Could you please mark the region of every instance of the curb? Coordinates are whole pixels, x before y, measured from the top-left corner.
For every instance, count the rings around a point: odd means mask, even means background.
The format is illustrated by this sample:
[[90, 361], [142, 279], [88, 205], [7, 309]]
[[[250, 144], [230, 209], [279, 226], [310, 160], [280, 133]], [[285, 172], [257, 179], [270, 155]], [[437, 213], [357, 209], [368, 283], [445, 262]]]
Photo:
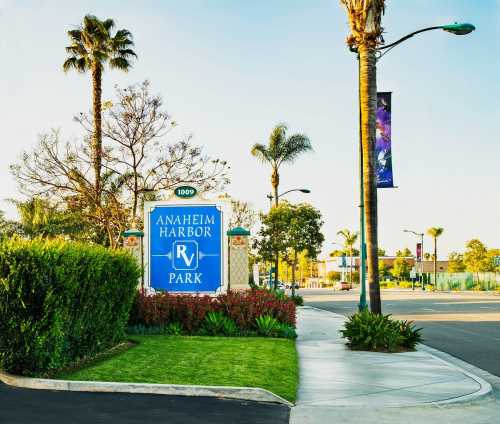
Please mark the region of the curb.
[[423, 344], [419, 344], [416, 350], [425, 352], [451, 367], [456, 369], [478, 383], [481, 387], [476, 392], [450, 399], [435, 402], [431, 402], [431, 404], [438, 405], [444, 405], [462, 403], [466, 403], [482, 399], [491, 397], [493, 393], [492, 385], [488, 382], [474, 373], [467, 370], [462, 366], [466, 364], [470, 368], [475, 370], [475, 367], [448, 354]]
[[[424, 352], [453, 368], [475, 381], [480, 387], [477, 391], [464, 395], [453, 398], [426, 403], [429, 405], [447, 405], [465, 403], [486, 399], [493, 396], [493, 389], [491, 384], [483, 378], [476, 375], [481, 373], [484, 377], [498, 379], [498, 378], [468, 363], [443, 352], [423, 344], [419, 344], [415, 350]], [[347, 317], [343, 315], [312, 306], [304, 306], [303, 309], [312, 309], [332, 315], [336, 318], [345, 320]]]
[[85, 381], [73, 381], [35, 378], [20, 376], [15, 376], [0, 370], [0, 381], [8, 385], [20, 388], [44, 390], [87, 392], [118, 393], [147, 394], [178, 396], [213, 397], [284, 404], [289, 407], [295, 406], [292, 403], [269, 391], [261, 388], [220, 386], [208, 386], [164, 384], [130, 383]]

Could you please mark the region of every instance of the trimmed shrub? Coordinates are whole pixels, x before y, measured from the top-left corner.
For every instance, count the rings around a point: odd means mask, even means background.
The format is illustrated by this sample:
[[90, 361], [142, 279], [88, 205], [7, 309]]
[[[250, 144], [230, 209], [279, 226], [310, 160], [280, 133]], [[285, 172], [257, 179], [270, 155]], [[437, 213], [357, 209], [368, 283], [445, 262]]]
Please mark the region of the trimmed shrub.
[[[258, 317], [268, 315], [280, 322], [294, 328], [296, 321], [296, 307], [293, 301], [288, 297], [281, 299], [271, 292], [260, 289], [254, 289], [242, 292], [232, 292], [214, 297], [193, 295], [174, 295], [167, 293], [161, 293], [150, 296], [138, 294], [135, 300], [129, 320], [130, 329], [138, 326], [153, 327], [163, 327], [172, 322], [181, 322], [187, 334], [211, 333], [230, 335], [234, 330], [233, 325], [225, 321], [226, 318], [234, 323], [241, 335], [252, 334], [255, 330], [255, 321]], [[210, 314], [208, 319], [211, 323], [207, 324], [207, 315]]]
[[114, 345], [122, 339], [132, 303], [135, 295], [140, 270], [132, 256], [121, 250], [111, 251], [101, 246], [61, 241], [26, 240], [14, 239], [0, 243], [0, 366], [10, 372], [23, 375], [46, 375], [79, 359], [93, 355]]
[[421, 329], [415, 327], [412, 322], [395, 320], [391, 319], [390, 315], [375, 314], [367, 310], [352, 315], [346, 322], [344, 330], [340, 330], [343, 337], [347, 339], [350, 348], [356, 350], [381, 351], [393, 352], [403, 350], [413, 350], [418, 343], [422, 341], [422, 337], [420, 333]]

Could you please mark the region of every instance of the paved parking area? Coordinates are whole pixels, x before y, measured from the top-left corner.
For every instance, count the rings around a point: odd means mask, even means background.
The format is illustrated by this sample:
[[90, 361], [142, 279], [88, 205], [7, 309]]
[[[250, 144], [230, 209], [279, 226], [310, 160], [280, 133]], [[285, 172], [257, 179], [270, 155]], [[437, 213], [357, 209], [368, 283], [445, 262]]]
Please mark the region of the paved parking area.
[[125, 424], [241, 424], [286, 424], [289, 420], [289, 408], [283, 405], [199, 397], [191, 397], [102, 393], [62, 392], [20, 389], [12, 388], [0, 383], [0, 423], [5, 424]]

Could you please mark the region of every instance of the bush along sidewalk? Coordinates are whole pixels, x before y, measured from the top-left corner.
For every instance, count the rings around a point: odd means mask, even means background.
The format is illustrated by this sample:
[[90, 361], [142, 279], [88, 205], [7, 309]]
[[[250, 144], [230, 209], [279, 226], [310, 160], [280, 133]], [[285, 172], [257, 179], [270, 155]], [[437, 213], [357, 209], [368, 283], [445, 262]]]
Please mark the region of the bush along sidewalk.
[[417, 343], [422, 342], [421, 328], [416, 328], [412, 321], [393, 320], [390, 315], [375, 314], [367, 310], [357, 313], [349, 317], [345, 324], [345, 328], [340, 331], [343, 337], [347, 339], [347, 345], [354, 350], [360, 350], [386, 352], [401, 352], [415, 349]]
[[56, 240], [52, 241], [14, 239], [0, 243], [0, 367], [11, 373], [32, 376], [46, 376], [58, 369], [113, 347], [123, 339], [130, 309], [135, 295], [140, 270], [132, 256], [123, 250], [112, 251], [100, 246]]
[[232, 292], [214, 297], [207, 296], [179, 295], [174, 295], [167, 293], [161, 293], [150, 296], [138, 295], [135, 300], [130, 317], [128, 329], [128, 334], [147, 335], [155, 334], [170, 335], [193, 335], [234, 337], [239, 336], [255, 336], [295, 338], [296, 308], [295, 302], [291, 299], [271, 291], [260, 289], [253, 289], [243, 292]]

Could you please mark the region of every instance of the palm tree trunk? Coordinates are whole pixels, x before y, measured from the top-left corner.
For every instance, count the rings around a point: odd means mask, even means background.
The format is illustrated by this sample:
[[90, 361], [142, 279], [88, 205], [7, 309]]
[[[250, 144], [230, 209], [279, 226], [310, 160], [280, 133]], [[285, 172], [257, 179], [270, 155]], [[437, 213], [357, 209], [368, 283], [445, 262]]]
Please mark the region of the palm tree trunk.
[[360, 68], [360, 87], [362, 130], [364, 201], [364, 211], [366, 227], [367, 262], [367, 278], [369, 287], [371, 312], [381, 314], [381, 305], [378, 266], [378, 229], [377, 196], [374, 147], [375, 147], [377, 90], [376, 79], [376, 67], [375, 46], [367, 43], [359, 44]]
[[352, 244], [350, 247], [350, 252], [349, 250], [350, 256], [350, 285], [352, 288], [353, 276], [353, 255]]
[[102, 70], [97, 66], [93, 66], [92, 71], [93, 95], [93, 123], [94, 129], [92, 137], [91, 154], [92, 163], [94, 170], [95, 198], [96, 206], [100, 208], [101, 202], [101, 177], [102, 155], [102, 138], [101, 105], [102, 90], [101, 83]]
[[434, 271], [434, 283], [436, 286], [437, 282], [437, 237], [435, 237], [434, 240], [434, 267], [433, 265]]
[[[272, 177], [271, 179], [272, 185], [274, 192], [274, 197], [275, 207], [277, 207], [279, 202], [278, 194], [279, 180], [279, 175], [278, 171], [276, 167], [273, 167]], [[279, 266], [279, 254], [276, 254], [275, 263], [275, 271], [274, 288], [276, 291], [277, 287], [278, 274]], [[275, 237], [279, 237], [279, 234], [276, 234]]]

